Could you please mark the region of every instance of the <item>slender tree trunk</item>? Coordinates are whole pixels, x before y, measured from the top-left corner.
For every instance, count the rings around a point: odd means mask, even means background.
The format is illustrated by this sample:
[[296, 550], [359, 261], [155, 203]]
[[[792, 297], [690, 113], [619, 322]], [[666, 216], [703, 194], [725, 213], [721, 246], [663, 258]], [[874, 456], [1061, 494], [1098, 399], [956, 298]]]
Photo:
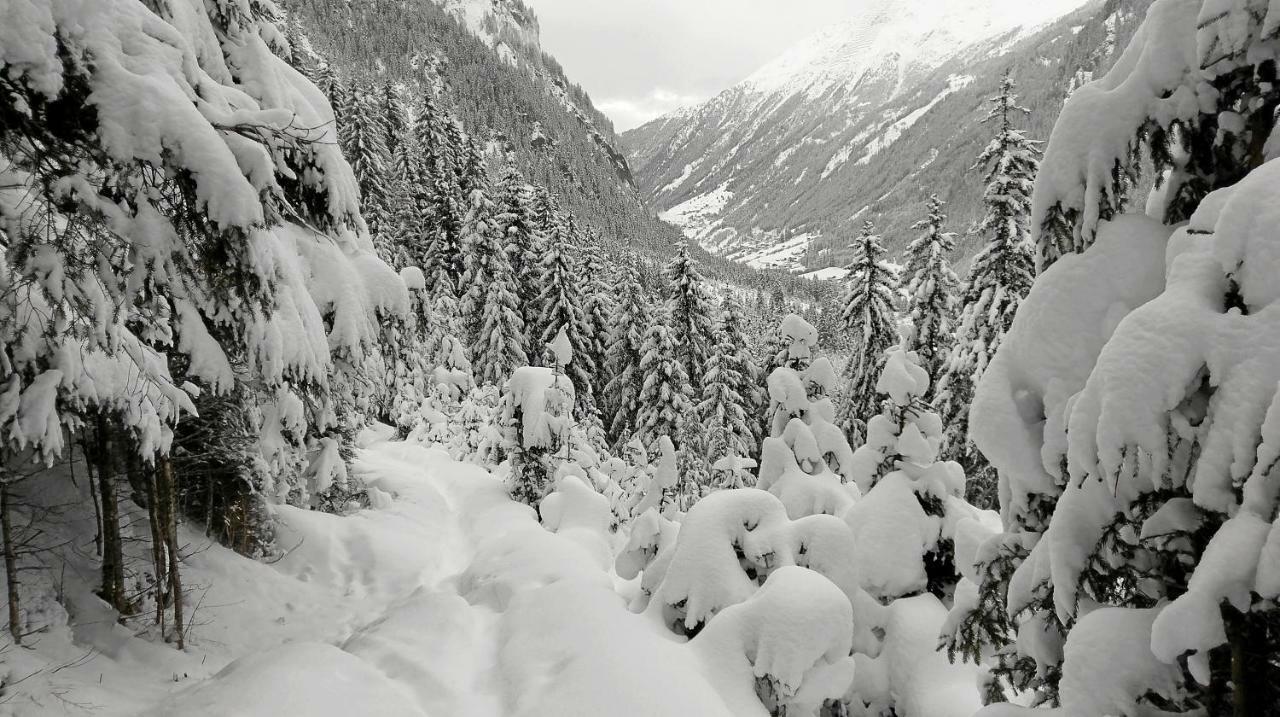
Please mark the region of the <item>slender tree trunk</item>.
[[167, 586], [166, 571], [167, 562], [164, 556], [165, 537], [163, 531], [163, 515], [157, 500], [156, 479], [154, 471], [148, 471], [143, 477], [151, 536], [153, 569], [154, 574], [155, 624], [159, 626], [162, 635], [164, 631], [164, 613], [166, 606], [165, 591]]
[[10, 492], [7, 471], [0, 465], [0, 535], [2, 535], [7, 590], [9, 631], [15, 644], [21, 644], [20, 604], [18, 591], [16, 551], [12, 535], [10, 504]]
[[118, 504], [111, 468], [110, 449], [106, 417], [101, 412], [97, 415], [95, 457], [99, 492], [102, 505], [103, 552], [102, 561], [102, 598], [121, 614], [126, 612], [123, 570], [122, 540], [120, 534]]
[[170, 595], [173, 603], [175, 633], [178, 650], [185, 648], [185, 631], [183, 601], [179, 562], [179, 551], [177, 531], [178, 510], [177, 489], [171, 461], [168, 456], [160, 456], [157, 462], [157, 501], [165, 504], [163, 527], [168, 559], [168, 575], [170, 583]]

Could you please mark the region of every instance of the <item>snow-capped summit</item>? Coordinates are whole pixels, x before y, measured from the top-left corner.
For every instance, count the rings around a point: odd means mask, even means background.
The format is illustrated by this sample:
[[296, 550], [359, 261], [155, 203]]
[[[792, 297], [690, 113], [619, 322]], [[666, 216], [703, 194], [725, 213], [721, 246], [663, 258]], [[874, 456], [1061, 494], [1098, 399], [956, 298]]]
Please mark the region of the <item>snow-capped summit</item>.
[[979, 109], [1008, 68], [1026, 89], [1023, 102], [1037, 111], [1030, 127], [1032, 137], [1044, 137], [1077, 69], [1093, 70], [1081, 57], [1109, 63], [1110, 56], [1094, 57], [1118, 19], [1123, 32], [1140, 20], [1150, 0], [1109, 0], [1100, 13], [1101, 0], [869, 0], [857, 15], [811, 36], [710, 101], [667, 115], [622, 136], [641, 187], [659, 213], [709, 250], [755, 265], [794, 268], [823, 249], [841, 250], [865, 218], [880, 223], [892, 249], [904, 246], [930, 192], [939, 191], [949, 203], [954, 220], [976, 221], [981, 183], [963, 181], [985, 136]]
[[1019, 0], [874, 0], [851, 19], [823, 30], [794, 47], [744, 80], [744, 88], [765, 93], [805, 91], [812, 98], [838, 84], [855, 84], [867, 73], [889, 58], [896, 57], [904, 70], [934, 68], [963, 49], [985, 40], [1014, 31], [1030, 32], [1085, 4], [1089, 0], [1045, 0], [1039, 3]]

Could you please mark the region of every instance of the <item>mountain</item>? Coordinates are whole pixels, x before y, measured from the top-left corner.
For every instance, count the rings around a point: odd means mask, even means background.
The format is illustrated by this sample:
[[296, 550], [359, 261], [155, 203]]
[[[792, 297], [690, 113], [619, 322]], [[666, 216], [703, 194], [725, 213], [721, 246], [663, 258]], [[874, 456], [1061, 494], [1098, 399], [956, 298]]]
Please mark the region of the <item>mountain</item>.
[[[838, 265], [863, 219], [875, 220], [892, 248], [904, 247], [930, 193], [936, 192], [949, 202], [953, 231], [971, 227], [980, 216], [981, 177], [970, 166], [987, 139], [984, 100], [994, 93], [1004, 72], [1011, 69], [1031, 115], [1025, 126], [1032, 138], [1046, 138], [1067, 93], [1099, 69], [1105, 69], [1140, 21], [1150, 0], [1044, 0], [878, 0], [852, 20], [819, 33], [707, 102], [663, 117], [621, 135], [639, 185], [654, 209], [711, 252], [753, 265], [796, 269]], [[975, 237], [961, 239], [961, 256], [974, 251]]]
[[[595, 108], [588, 93], [568, 79], [561, 65], [541, 48], [537, 17], [519, 0], [283, 0], [282, 6], [292, 19], [298, 20], [315, 51], [347, 77], [369, 84], [388, 77], [402, 83], [411, 93], [435, 92], [471, 135], [485, 140], [493, 167], [511, 157], [529, 180], [549, 188], [599, 242], [614, 254], [639, 250], [659, 260], [669, 256], [681, 233], [655, 218], [643, 201], [610, 120]], [[734, 271], [725, 262], [718, 262], [724, 272]]]

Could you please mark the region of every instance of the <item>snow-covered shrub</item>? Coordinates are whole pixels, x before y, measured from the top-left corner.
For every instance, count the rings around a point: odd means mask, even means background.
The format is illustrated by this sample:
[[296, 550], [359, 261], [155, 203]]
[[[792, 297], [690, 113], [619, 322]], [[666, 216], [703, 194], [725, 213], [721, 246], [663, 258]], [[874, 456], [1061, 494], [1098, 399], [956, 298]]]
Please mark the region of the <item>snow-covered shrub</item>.
[[841, 700], [853, 679], [854, 667], [850, 653], [853, 623], [850, 603], [842, 591], [819, 573], [790, 565], [772, 572], [762, 587], [746, 600], [728, 607], [692, 641], [691, 646], [698, 651], [737, 715], [758, 709], [757, 698], [772, 715], [791, 717], [817, 717], [824, 705]]
[[659, 611], [664, 623], [678, 633], [694, 634], [718, 612], [749, 597], [775, 568], [788, 565], [806, 566], [823, 573], [843, 589], [852, 592], [858, 588], [848, 558], [854, 547], [850, 531], [839, 519], [822, 514], [795, 521], [790, 520], [781, 502], [775, 496], [755, 488], [714, 492], [695, 504], [683, 519], [663, 580], [655, 592], [649, 611]]
[[835, 371], [826, 357], [815, 360], [808, 358], [818, 338], [812, 326], [793, 315], [785, 319], [779, 333], [794, 337], [786, 353], [788, 362], [804, 368], [799, 370], [786, 366], [775, 368], [768, 380], [769, 397], [770, 435], [762, 441], [760, 465], [756, 486], [777, 495], [787, 507], [788, 514], [794, 517], [823, 513], [838, 515], [851, 505], [858, 492], [851, 483], [853, 455], [844, 432], [834, 424], [835, 412], [830, 396], [835, 380]]

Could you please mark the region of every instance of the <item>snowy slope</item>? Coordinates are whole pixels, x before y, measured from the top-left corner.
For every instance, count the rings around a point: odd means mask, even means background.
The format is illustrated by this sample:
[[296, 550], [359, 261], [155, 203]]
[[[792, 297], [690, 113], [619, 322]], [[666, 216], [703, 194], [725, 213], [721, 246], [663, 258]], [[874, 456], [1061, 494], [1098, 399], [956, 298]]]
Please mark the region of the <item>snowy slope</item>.
[[985, 137], [980, 106], [1005, 70], [1013, 66], [1027, 104], [1039, 111], [1029, 127], [1033, 137], [1045, 136], [1077, 70], [1090, 62], [1108, 62], [1093, 51], [1109, 41], [1114, 49], [1117, 20], [1135, 24], [1149, 0], [909, 0], [875, 0], [853, 19], [820, 32], [704, 104], [665, 116], [623, 135], [633, 170], [655, 209], [711, 251], [752, 264], [796, 268], [823, 248], [842, 247], [865, 218], [880, 222], [892, 247], [902, 247], [910, 238], [905, 234], [931, 191], [941, 192], [964, 223], [976, 219], [978, 188], [968, 171]]

